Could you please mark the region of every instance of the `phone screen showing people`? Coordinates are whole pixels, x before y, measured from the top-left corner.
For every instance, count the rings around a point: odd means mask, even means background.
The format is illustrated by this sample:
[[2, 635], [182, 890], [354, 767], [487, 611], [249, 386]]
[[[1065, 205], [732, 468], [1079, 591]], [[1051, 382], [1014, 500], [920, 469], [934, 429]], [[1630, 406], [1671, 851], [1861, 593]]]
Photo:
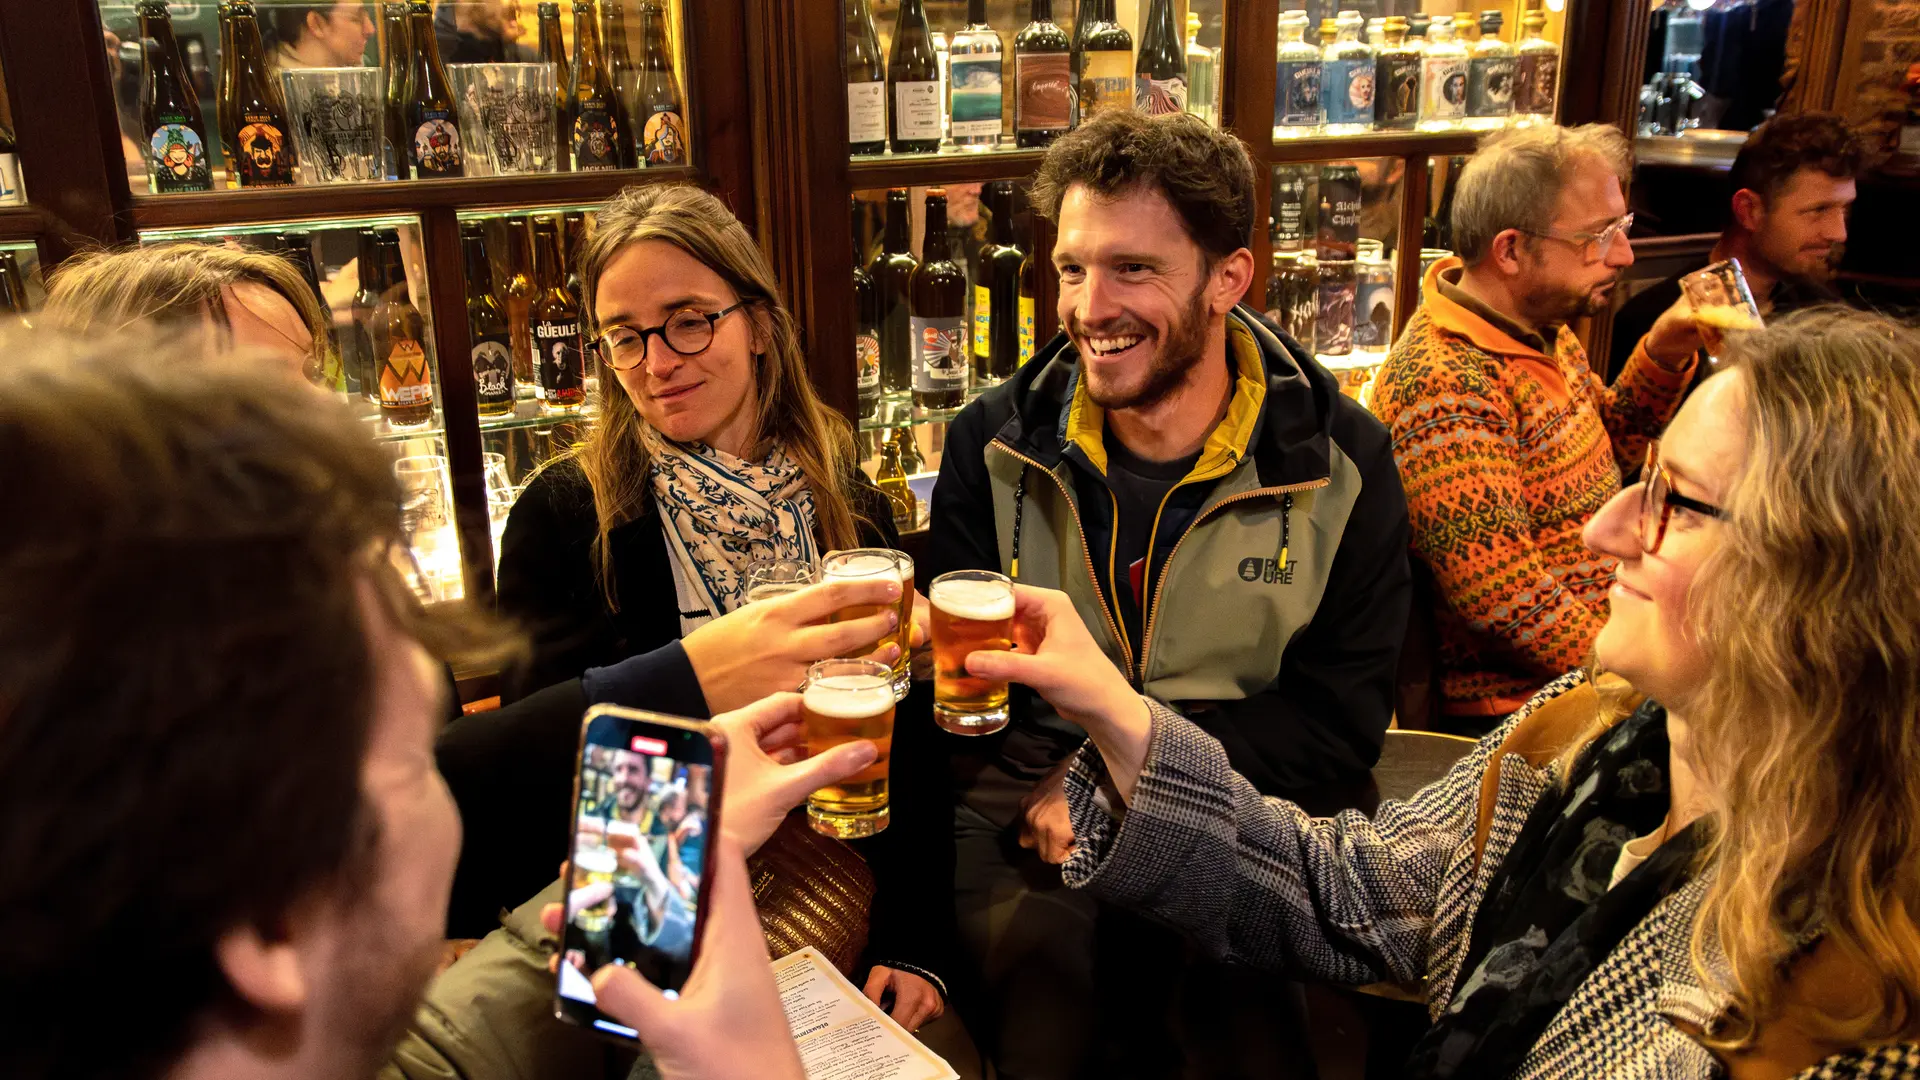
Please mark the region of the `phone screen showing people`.
[[684, 984], [693, 962], [715, 801], [712, 745], [700, 730], [614, 715], [599, 709], [589, 716], [581, 756], [558, 988], [562, 1015], [612, 1035], [633, 1039], [636, 1033], [598, 1011], [590, 976], [611, 963], [628, 966], [671, 995]]

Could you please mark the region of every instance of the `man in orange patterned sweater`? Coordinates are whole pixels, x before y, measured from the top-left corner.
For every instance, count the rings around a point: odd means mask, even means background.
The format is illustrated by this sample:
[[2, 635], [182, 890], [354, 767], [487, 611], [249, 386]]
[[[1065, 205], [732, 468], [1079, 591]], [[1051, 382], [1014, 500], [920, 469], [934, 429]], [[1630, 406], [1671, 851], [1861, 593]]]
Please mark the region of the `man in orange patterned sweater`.
[[1596, 377], [1569, 320], [1605, 311], [1621, 270], [1633, 263], [1622, 184], [1631, 172], [1631, 147], [1617, 129], [1602, 125], [1518, 129], [1490, 134], [1458, 179], [1451, 222], [1458, 256], [1435, 263], [1423, 283], [1424, 300], [1379, 373], [1372, 408], [1390, 430], [1410, 509], [1412, 551], [1435, 579], [1443, 707], [1451, 727], [1476, 732], [1517, 708], [1552, 677], [1583, 664], [1608, 612], [1615, 563], [1584, 549], [1580, 533], [1589, 518], [1641, 467], [1648, 444], [1675, 412], [1692, 375], [1699, 335], [1682, 301], [1655, 322], [1611, 388]]

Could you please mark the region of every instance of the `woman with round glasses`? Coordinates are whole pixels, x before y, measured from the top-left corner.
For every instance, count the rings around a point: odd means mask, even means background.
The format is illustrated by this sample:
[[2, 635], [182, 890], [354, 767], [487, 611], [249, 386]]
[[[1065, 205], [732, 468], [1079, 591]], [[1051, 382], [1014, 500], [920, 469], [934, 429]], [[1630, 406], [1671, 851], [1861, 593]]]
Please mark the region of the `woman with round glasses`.
[[[537, 473], [518, 498], [504, 532], [498, 578], [499, 609], [523, 622], [532, 634], [535, 654], [526, 684], [538, 688], [678, 641], [693, 665], [710, 711], [734, 708], [767, 693], [766, 674], [789, 669], [779, 655], [800, 646], [793, 634], [720, 617], [745, 606], [749, 563], [772, 558], [812, 562], [831, 549], [898, 546], [889, 504], [859, 469], [852, 424], [822, 402], [809, 381], [797, 326], [781, 299], [773, 272], [752, 237], [718, 198], [691, 185], [629, 187], [599, 208], [595, 230], [577, 256], [583, 304], [602, 372], [599, 413], [582, 441]], [[882, 962], [866, 982], [870, 996], [892, 995], [894, 1017], [910, 1029], [943, 1011], [924, 914], [897, 900], [890, 924], [874, 927], [871, 949]], [[903, 747], [895, 741], [895, 828], [876, 842], [920, 856], [934, 849], [900, 836], [917, 784], [901, 782]], [[901, 878], [871, 853], [883, 907]], [[888, 663], [895, 656], [889, 644], [875, 658]]]
[[1415, 1077], [1920, 1077], [1920, 589], [1920, 331], [1875, 316], [1825, 311], [1801, 313], [1736, 345], [1737, 364], [1707, 380], [1679, 411], [1637, 482], [1611, 499], [1586, 526], [1587, 547], [1618, 564], [1609, 617], [1596, 642], [1598, 677], [1575, 672], [1544, 690], [1431, 787], [1376, 812], [1314, 819], [1284, 800], [1261, 798], [1201, 728], [1136, 694], [1099, 656], [1063, 596], [1022, 592], [1017, 653], [975, 653], [973, 674], [1028, 683], [1092, 736], [1067, 783], [1076, 847], [1063, 872], [1068, 883], [1162, 918], [1235, 961], [1353, 985], [1392, 980], [1424, 995], [1432, 1023], [1400, 1075]]

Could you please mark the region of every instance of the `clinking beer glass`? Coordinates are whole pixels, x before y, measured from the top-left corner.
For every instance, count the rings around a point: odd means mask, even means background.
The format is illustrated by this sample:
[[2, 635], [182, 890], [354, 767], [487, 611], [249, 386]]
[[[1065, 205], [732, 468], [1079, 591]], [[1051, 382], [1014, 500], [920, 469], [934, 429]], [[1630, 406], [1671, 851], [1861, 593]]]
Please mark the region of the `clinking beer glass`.
[[1701, 334], [1706, 351], [1716, 366], [1724, 355], [1726, 332], [1761, 329], [1764, 324], [1738, 259], [1727, 259], [1707, 266], [1680, 279], [1681, 288], [1693, 309], [1693, 318]]
[[863, 740], [874, 742], [879, 752], [873, 763], [849, 777], [813, 792], [808, 798], [808, 818], [816, 832], [843, 839], [871, 836], [888, 826], [888, 769], [895, 708], [890, 666], [865, 659], [835, 659], [812, 664], [802, 699], [804, 731], [808, 755], [814, 757], [848, 741]]
[[[914, 563], [910, 556], [896, 550], [879, 548], [862, 548], [829, 553], [822, 566], [820, 581], [893, 579], [901, 584], [901, 593], [897, 602], [898, 624], [896, 629], [873, 646], [875, 650], [889, 643], [895, 643], [900, 650], [892, 665], [891, 684], [896, 701], [904, 699], [911, 688], [910, 647], [915, 575]], [[859, 619], [885, 611], [886, 605], [856, 605], [836, 612], [834, 622]]]
[[1008, 722], [1008, 683], [971, 676], [965, 667], [968, 656], [978, 650], [1010, 650], [1015, 603], [1011, 579], [991, 571], [955, 571], [934, 579], [928, 596], [932, 610], [932, 636], [935, 658], [935, 721], [941, 728], [959, 735], [986, 735], [1004, 728]]

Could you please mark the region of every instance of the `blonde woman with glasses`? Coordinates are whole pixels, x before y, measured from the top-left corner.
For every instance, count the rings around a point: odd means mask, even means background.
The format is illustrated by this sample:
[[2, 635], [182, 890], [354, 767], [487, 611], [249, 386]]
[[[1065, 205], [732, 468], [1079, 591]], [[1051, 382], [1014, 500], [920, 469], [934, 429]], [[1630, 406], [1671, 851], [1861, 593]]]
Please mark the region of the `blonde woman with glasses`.
[[1589, 549], [1618, 564], [1609, 617], [1596, 642], [1600, 680], [1575, 672], [1542, 691], [1435, 784], [1374, 814], [1319, 818], [1259, 793], [1231, 769], [1222, 746], [1185, 718], [1135, 694], [1100, 658], [1064, 596], [1023, 591], [1019, 653], [975, 653], [973, 674], [1028, 683], [1092, 735], [1067, 783], [1076, 844], [1064, 872], [1069, 883], [1176, 924], [1214, 953], [1252, 965], [1348, 984], [1393, 981], [1423, 993], [1433, 1023], [1402, 1073], [1414, 1077], [1920, 1077], [1920, 485], [1920, 332], [1880, 317], [1816, 310], [1744, 340], [1735, 368], [1709, 378], [1679, 411], [1636, 482], [1605, 503], [1584, 531]]

